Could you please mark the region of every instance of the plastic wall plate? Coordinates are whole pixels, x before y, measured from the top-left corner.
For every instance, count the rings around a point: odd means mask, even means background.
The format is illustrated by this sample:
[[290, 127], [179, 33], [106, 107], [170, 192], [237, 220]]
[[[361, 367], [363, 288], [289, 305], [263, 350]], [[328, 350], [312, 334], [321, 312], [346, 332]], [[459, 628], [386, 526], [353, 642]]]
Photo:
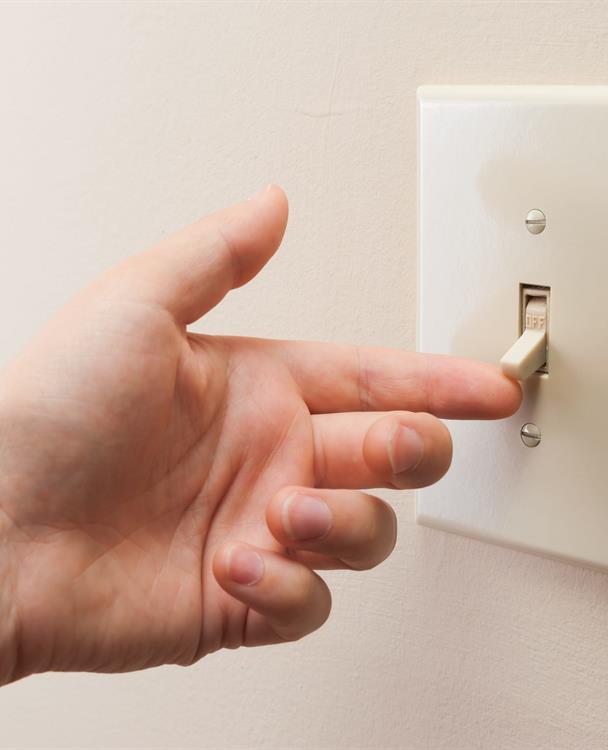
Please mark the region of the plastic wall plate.
[[[452, 470], [439, 483], [418, 493], [417, 518], [421, 524], [596, 567], [608, 566], [608, 87], [440, 87], [432, 86], [419, 89], [419, 350], [473, 357], [497, 364], [519, 335], [520, 285], [550, 287], [549, 349], [548, 374], [533, 374], [524, 384], [524, 404], [516, 416], [497, 422], [449, 422], [455, 443]], [[533, 235], [524, 223], [531, 209], [538, 209], [546, 215], [546, 228]], [[538, 447], [526, 447], [520, 433], [525, 423], [537, 425], [542, 437]]]

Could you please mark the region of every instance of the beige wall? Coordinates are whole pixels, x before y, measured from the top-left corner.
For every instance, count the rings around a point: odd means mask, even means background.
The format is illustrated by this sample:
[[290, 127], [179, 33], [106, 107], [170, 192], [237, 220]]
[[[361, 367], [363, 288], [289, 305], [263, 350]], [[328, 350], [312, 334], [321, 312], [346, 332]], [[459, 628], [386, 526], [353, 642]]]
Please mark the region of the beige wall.
[[[4, 4], [0, 5], [0, 196], [2, 237], [1, 360], [6, 360], [67, 296], [100, 269], [203, 212], [250, 193], [272, 179], [284, 185], [291, 199], [291, 222], [282, 252], [250, 287], [233, 294], [205, 323], [205, 330], [414, 346], [416, 289], [416, 86], [422, 83], [606, 83], [608, 72], [608, 6], [600, 2], [492, 2], [314, 3], [295, 2]], [[393, 558], [377, 570], [363, 575], [329, 574], [336, 605], [326, 628], [297, 645], [215, 654], [192, 669], [168, 668], [126, 676], [59, 675], [34, 677], [0, 691], [0, 743], [3, 748], [398, 748], [419, 750], [604, 749], [608, 746], [608, 576], [416, 527], [410, 495], [391, 495], [400, 516], [400, 538]]]

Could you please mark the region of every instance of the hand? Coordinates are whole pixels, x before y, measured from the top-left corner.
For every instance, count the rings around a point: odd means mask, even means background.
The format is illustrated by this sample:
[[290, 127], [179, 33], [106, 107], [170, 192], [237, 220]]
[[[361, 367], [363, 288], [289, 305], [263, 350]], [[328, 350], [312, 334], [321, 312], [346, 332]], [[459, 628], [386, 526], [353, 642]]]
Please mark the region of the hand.
[[105, 274], [67, 306], [0, 379], [0, 619], [3, 624], [0, 679], [5, 682], [43, 670], [123, 671], [167, 663], [190, 664], [213, 650], [296, 639], [322, 625], [330, 610], [330, 593], [315, 568], [366, 569], [388, 556], [396, 538], [395, 517], [389, 505], [359, 490], [371, 487], [412, 488], [435, 482], [447, 470], [452, 453], [449, 432], [434, 415], [453, 418], [498, 418], [511, 414], [520, 405], [520, 388], [488, 365], [456, 359], [335, 345], [205, 336], [188, 332], [186, 327], [220, 302], [228, 291], [251, 280], [278, 247], [287, 221], [287, 202], [280, 188], [272, 188], [241, 204], [208, 217]]

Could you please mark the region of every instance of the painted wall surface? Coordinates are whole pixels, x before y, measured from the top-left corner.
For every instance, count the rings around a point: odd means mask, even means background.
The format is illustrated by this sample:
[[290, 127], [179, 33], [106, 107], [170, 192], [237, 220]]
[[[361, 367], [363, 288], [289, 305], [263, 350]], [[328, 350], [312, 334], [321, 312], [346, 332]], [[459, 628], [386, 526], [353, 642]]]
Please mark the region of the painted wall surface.
[[[416, 86], [422, 83], [607, 83], [608, 73], [608, 6], [601, 2], [302, 2], [140, 3], [1, 3], [0, 8], [0, 190], [2, 253], [0, 360], [7, 361], [62, 301], [100, 270], [205, 212], [250, 194], [271, 180], [282, 183], [291, 198], [291, 220], [283, 248], [256, 282], [234, 294], [202, 324], [205, 331], [359, 342], [409, 348], [415, 344], [416, 266]], [[48, 675], [31, 678], [0, 690], [0, 747], [5, 748], [289, 748], [441, 750], [605, 749], [608, 745], [608, 576], [414, 526], [410, 495], [386, 493], [398, 509], [401, 537], [390, 561], [369, 574], [327, 574], [335, 599], [333, 615], [322, 631], [294, 645], [215, 654], [189, 670], [171, 667], [125, 676]]]

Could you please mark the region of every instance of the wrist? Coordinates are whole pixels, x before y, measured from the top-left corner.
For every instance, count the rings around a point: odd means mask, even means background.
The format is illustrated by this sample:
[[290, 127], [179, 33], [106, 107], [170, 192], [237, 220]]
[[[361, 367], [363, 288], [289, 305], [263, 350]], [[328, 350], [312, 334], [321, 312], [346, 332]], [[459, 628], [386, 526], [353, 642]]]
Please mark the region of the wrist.
[[0, 685], [6, 684], [22, 677], [19, 655], [18, 636], [19, 631], [17, 611], [16, 561], [14, 555], [14, 549], [10, 531], [11, 524], [7, 519], [0, 504]]
[[29, 454], [28, 448], [31, 444], [31, 431], [22, 426], [23, 420], [15, 419], [16, 411], [7, 405], [6, 393], [0, 387], [0, 627], [0, 686], [16, 681], [36, 671], [32, 662], [25, 653], [24, 644], [21, 593], [23, 563], [29, 562], [31, 535], [20, 523], [21, 517], [28, 504], [25, 500], [34, 496], [35, 475], [22, 459]]

